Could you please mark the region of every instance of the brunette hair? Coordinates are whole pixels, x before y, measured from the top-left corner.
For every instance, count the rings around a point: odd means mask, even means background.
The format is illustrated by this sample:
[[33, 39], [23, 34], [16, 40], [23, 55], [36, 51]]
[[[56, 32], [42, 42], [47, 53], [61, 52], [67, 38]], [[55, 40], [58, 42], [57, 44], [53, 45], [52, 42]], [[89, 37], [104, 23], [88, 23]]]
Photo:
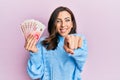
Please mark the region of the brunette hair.
[[73, 27], [70, 32], [69, 34], [73, 34], [76, 33], [76, 23], [74, 15], [70, 9], [66, 7], [61, 6], [57, 8], [56, 8], [51, 15], [48, 23], [48, 27], [49, 37], [48, 37], [44, 40], [42, 41], [42, 45], [48, 50], [52, 50], [56, 49], [57, 46], [59, 41], [58, 39], [58, 35], [59, 35], [56, 29], [55, 23], [58, 16], [59, 12], [63, 11], [67, 11], [71, 16], [72, 21], [73, 23]]

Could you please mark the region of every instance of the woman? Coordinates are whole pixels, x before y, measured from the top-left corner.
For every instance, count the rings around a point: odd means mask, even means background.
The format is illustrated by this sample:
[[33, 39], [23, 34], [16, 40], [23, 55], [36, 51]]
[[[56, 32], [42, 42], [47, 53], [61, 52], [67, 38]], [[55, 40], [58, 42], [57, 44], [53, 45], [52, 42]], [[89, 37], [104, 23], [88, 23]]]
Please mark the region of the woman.
[[25, 49], [29, 51], [30, 53], [30, 57], [28, 61], [28, 65], [27, 70], [29, 75], [32, 79], [49, 80], [81, 80], [81, 78], [80, 74], [83, 68], [87, 55], [87, 45], [86, 40], [84, 36], [80, 34], [76, 34], [76, 23], [75, 18], [71, 10], [66, 7], [57, 7], [53, 12], [51, 16], [48, 24], [48, 28], [49, 36], [46, 38], [41, 38], [38, 43], [33, 35], [29, 35], [25, 43]]

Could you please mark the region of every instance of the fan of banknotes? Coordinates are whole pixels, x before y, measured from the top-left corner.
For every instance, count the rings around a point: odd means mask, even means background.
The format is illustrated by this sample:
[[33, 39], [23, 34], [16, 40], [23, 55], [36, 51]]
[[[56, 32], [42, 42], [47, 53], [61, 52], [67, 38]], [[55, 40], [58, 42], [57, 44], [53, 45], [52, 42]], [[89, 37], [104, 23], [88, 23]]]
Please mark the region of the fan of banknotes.
[[28, 19], [30, 20], [25, 20], [21, 25], [21, 29], [23, 34], [26, 40], [29, 34], [32, 34], [38, 41], [39, 39], [43, 33], [45, 29], [45, 25], [40, 22], [40, 21], [32, 19]]

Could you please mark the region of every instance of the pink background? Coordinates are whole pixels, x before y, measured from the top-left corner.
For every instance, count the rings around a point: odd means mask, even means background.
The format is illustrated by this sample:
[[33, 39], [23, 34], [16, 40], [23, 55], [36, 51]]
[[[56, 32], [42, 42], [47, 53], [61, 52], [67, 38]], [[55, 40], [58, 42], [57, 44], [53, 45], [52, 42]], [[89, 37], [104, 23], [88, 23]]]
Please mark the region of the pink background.
[[[31, 18], [40, 20], [42, 22], [47, 26], [47, 23], [51, 13], [55, 8], [62, 5], [68, 7], [72, 10], [75, 15], [77, 22], [78, 27], [77, 29], [78, 33], [84, 33], [88, 41], [89, 53], [89, 55], [83, 71], [82, 76], [83, 80], [120, 80], [120, 35], [119, 37], [120, 31], [120, 0], [49, 0], [51, 1], [45, 0], [0, 0], [0, 80], [30, 80], [29, 76], [27, 74], [26, 70], [27, 62], [29, 55], [27, 51], [25, 51], [24, 46], [24, 38], [20, 30], [20, 23], [22, 22], [26, 19], [31, 19]], [[45, 32], [44, 35], [47, 35], [47, 32]]]

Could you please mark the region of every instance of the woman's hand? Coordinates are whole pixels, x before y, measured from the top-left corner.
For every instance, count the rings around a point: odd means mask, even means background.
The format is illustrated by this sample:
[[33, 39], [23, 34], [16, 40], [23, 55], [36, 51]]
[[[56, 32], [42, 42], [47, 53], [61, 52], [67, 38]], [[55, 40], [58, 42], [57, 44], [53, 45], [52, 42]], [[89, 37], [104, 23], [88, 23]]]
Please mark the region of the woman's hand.
[[65, 51], [71, 54], [74, 54], [74, 50], [81, 47], [82, 45], [82, 41], [81, 37], [72, 35], [69, 35], [65, 37], [64, 46]]
[[26, 50], [34, 52], [37, 52], [38, 50], [36, 46], [37, 41], [35, 37], [31, 34], [27, 37], [27, 38], [25, 42], [25, 45], [24, 46]]

